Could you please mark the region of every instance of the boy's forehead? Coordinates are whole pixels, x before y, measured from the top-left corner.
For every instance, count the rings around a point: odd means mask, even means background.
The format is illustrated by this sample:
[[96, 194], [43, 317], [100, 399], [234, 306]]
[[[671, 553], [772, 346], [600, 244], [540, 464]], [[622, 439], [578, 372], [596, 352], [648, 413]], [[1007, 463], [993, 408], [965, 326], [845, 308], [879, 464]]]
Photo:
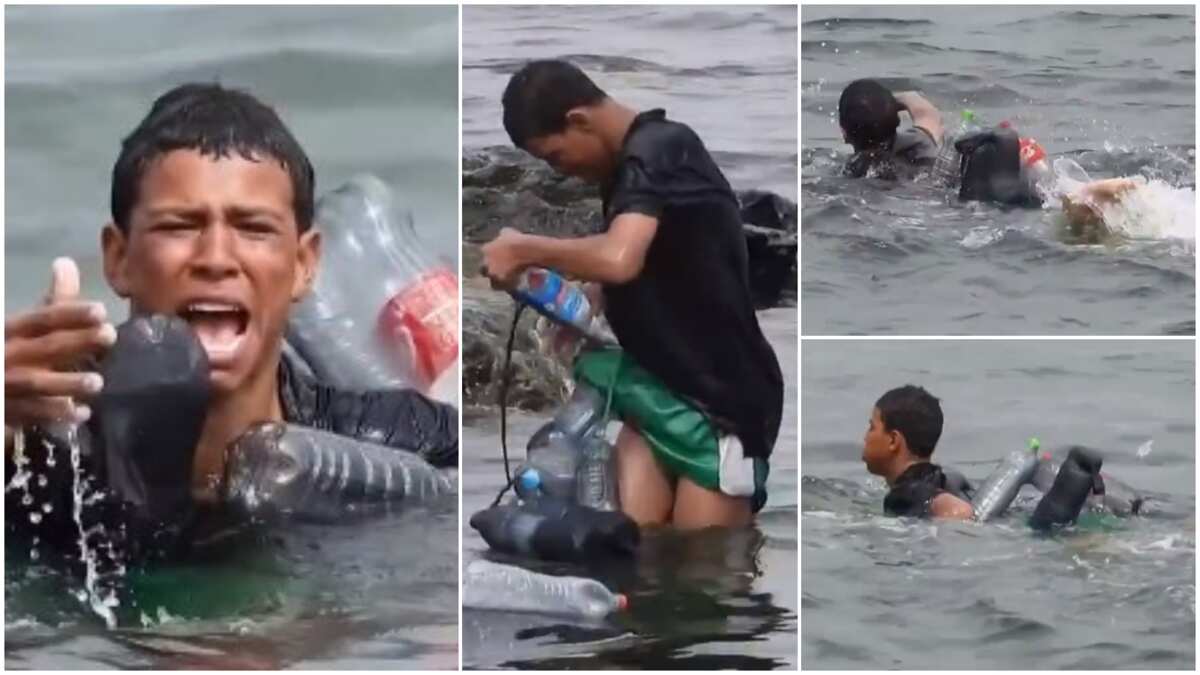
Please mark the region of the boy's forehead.
[[227, 199], [260, 206], [285, 208], [290, 212], [292, 205], [292, 187], [290, 175], [280, 163], [269, 158], [246, 158], [237, 153], [227, 156], [206, 155], [191, 149], [177, 149], [164, 154], [148, 164], [140, 180], [139, 203], [135, 207], [161, 199], [173, 202], [182, 199], [186, 201], [214, 198], [219, 195]]

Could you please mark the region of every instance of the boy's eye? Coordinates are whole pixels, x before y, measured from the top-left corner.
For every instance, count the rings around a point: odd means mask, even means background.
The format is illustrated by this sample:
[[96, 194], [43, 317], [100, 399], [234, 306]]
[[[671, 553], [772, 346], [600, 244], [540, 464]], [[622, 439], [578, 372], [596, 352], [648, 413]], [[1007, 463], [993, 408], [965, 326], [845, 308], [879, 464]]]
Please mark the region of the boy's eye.
[[171, 220], [167, 221], [161, 221], [154, 224], [153, 229], [163, 231], [170, 232], [187, 231], [185, 230], [195, 229], [196, 225], [192, 222], [179, 220]]
[[241, 224], [240, 228], [248, 232], [256, 234], [269, 234], [274, 232], [275, 230], [274, 226], [270, 223], [263, 221], [249, 221]]

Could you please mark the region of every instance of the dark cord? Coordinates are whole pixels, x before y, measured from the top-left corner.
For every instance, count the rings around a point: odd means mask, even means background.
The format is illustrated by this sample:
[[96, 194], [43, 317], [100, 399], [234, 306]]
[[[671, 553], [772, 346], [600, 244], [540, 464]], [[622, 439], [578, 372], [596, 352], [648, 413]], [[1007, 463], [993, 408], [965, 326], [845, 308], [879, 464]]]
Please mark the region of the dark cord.
[[507, 398], [508, 390], [511, 380], [511, 362], [519, 319], [526, 306], [522, 303], [517, 302], [515, 306], [513, 318], [506, 347], [504, 363], [502, 368], [500, 389], [499, 394], [501, 443], [506, 483], [496, 497], [491, 506], [494, 507], [498, 505], [503, 497], [514, 484], [516, 479], [511, 472], [507, 444]]

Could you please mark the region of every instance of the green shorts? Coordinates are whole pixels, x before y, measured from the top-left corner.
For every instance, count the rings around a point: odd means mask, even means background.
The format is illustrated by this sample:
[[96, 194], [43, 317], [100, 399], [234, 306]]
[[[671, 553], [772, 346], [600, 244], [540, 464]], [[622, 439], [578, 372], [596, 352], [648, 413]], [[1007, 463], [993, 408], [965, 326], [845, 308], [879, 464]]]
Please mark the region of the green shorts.
[[740, 440], [735, 436], [720, 433], [701, 411], [672, 392], [656, 377], [638, 365], [619, 348], [585, 351], [575, 360], [574, 375], [576, 380], [585, 383], [611, 398], [609, 416], [634, 423], [662, 466], [674, 477], [684, 476], [701, 487], [737, 497], [750, 497], [755, 513], [762, 508], [767, 498], [765, 484], [770, 466], [764, 458], [744, 458]]

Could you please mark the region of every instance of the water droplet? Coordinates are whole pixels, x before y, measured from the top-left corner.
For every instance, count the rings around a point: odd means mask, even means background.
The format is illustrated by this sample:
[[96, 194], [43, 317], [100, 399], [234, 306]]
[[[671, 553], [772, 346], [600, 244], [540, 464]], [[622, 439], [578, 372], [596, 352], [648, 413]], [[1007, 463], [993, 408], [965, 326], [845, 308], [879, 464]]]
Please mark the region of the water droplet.
[[38, 483], [39, 487], [46, 487], [48, 483], [48, 478], [43, 474], [38, 474]]
[[22, 499], [22, 505], [29, 506], [33, 504], [33, 499], [31, 495], [25, 494]]
[[31, 523], [35, 524], [39, 524], [42, 519], [42, 514], [34, 512], [29, 514], [29, 519]]
[[39, 559], [40, 555], [37, 549], [35, 548], [30, 550], [30, 559], [35, 561]]
[[47, 514], [51, 513], [53, 511], [53, 507], [51, 503], [47, 502], [42, 504], [42, 511]]

